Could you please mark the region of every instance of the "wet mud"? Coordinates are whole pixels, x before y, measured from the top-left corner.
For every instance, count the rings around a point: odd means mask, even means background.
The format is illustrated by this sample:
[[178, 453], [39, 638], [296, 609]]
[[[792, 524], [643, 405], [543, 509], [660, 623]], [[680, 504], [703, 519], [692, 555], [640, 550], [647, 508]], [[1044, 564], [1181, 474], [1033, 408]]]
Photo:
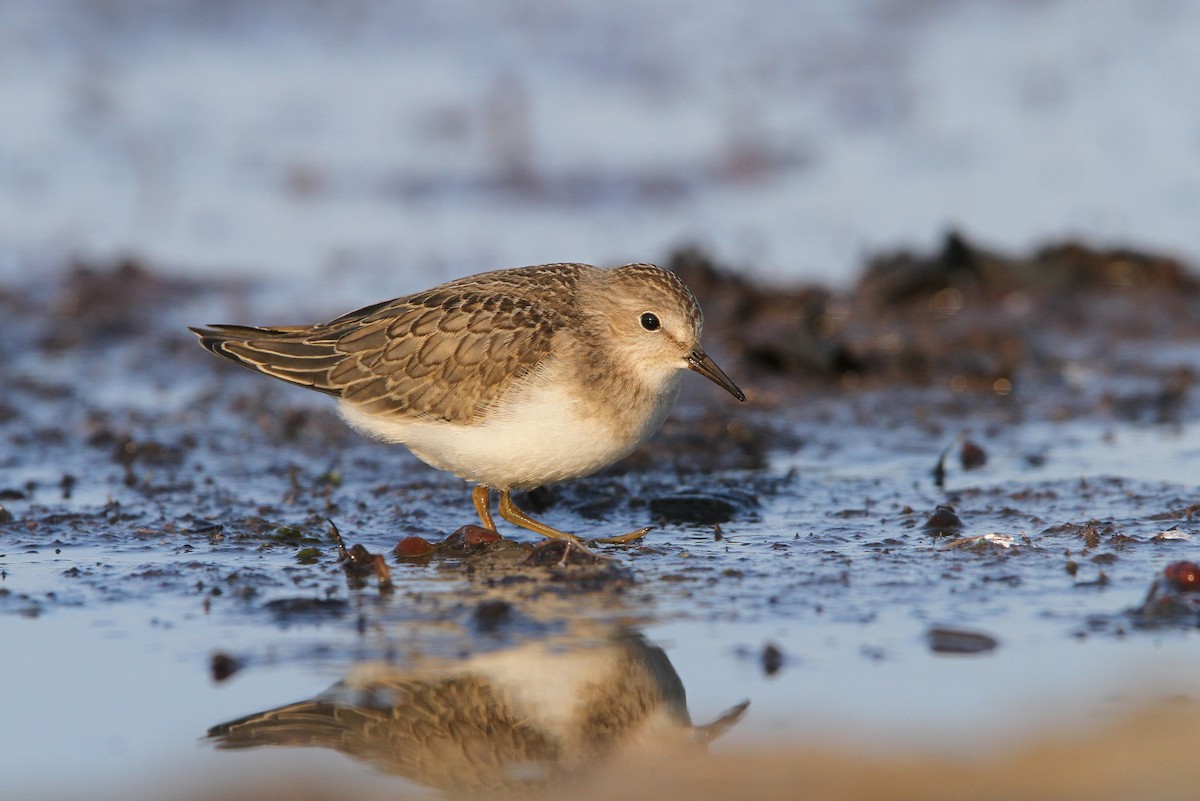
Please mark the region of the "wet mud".
[[[1062, 242], [1023, 256], [992, 253], [952, 233], [936, 254], [894, 253], [872, 259], [852, 289], [758, 286], [692, 247], [663, 260], [690, 284], [705, 310], [706, 346], [750, 397], [740, 406], [701, 382], [691, 382], [662, 432], [633, 456], [594, 477], [527, 493], [516, 501], [534, 515], [591, 540], [654, 524], [644, 540], [575, 552], [504, 528], [499, 536], [475, 526], [469, 486], [424, 466], [404, 451], [363, 440], [343, 425], [326, 399], [230, 368], [198, 348], [185, 325], [250, 318], [266, 287], [170, 278], [136, 262], [86, 264], [0, 290], [0, 616], [35, 620], [70, 610], [136, 604], [157, 609], [176, 629], [215, 620], [262, 632], [257, 646], [206, 641], [211, 660], [197, 669], [222, 683], [281, 662], [385, 666], [391, 675], [344, 704], [327, 696], [289, 708], [306, 721], [300, 734], [284, 715], [247, 709], [239, 722], [211, 721], [210, 736], [224, 749], [280, 744], [332, 747], [425, 784], [476, 791], [510, 776], [501, 752], [454, 733], [486, 729], [531, 701], [502, 681], [499, 663], [536, 650], [530, 675], [547, 675], [537, 660], [559, 647], [631, 663], [589, 686], [603, 708], [601, 685], [649, 671], [643, 705], [573, 718], [571, 735], [525, 730], [507, 735], [513, 763], [538, 762], [538, 780], [588, 768], [663, 723], [695, 740], [680, 682], [664, 652], [639, 632], [665, 621], [716, 621], [730, 628], [712, 643], [772, 677], [802, 670], [815, 653], [784, 644], [738, 641], [737, 627], [783, 620], [819, 629], [851, 624], [864, 632], [861, 659], [887, 663], [919, 650], [974, 659], [1049, 636], [1069, 640], [1187, 637], [1200, 623], [1195, 582], [1200, 509], [1193, 450], [1200, 354], [1200, 282], [1190, 268], [1169, 257]], [[448, 744], [495, 758], [478, 776], [454, 771]], [[896, 641], [881, 622], [897, 609], [925, 630], [920, 641]], [[388, 760], [397, 748], [416, 760], [412, 737], [442, 761], [401, 766]], [[385, 717], [394, 730], [369, 743], [363, 733]], [[733, 693], [710, 704], [726, 709], [743, 699]], [[1040, 620], [1035, 636], [1010, 622]], [[467, 710], [452, 699], [488, 700]]]

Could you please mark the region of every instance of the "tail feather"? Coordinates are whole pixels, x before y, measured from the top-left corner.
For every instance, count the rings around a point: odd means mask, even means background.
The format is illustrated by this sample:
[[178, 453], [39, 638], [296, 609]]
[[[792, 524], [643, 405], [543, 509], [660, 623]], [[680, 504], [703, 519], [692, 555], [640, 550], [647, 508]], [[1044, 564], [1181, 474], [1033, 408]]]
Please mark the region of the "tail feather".
[[319, 700], [301, 702], [245, 717], [209, 728], [207, 737], [216, 742], [217, 747], [229, 749], [257, 747], [265, 745], [316, 746], [334, 748], [344, 747], [348, 732], [346, 724], [338, 718], [340, 706]]
[[337, 350], [335, 338], [323, 339], [307, 328], [267, 328], [233, 325], [213, 325], [206, 327], [189, 327], [197, 335], [202, 346], [214, 354], [271, 377], [340, 397], [343, 391], [330, 381], [331, 373], [346, 356]]

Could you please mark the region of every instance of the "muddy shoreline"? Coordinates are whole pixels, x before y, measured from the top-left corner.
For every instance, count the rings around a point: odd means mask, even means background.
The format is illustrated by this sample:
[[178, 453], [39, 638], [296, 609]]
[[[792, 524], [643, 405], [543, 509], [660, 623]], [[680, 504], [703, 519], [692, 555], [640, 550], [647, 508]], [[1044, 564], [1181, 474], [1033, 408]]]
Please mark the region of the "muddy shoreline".
[[[1200, 610], [1178, 564], [1197, 559], [1200, 505], [1193, 448], [1200, 369], [1200, 283], [1193, 269], [1169, 257], [1064, 242], [1018, 256], [991, 253], [952, 233], [936, 254], [893, 253], [871, 260], [852, 289], [756, 286], [694, 248], [663, 259], [691, 285], [706, 311], [706, 346], [751, 399], [741, 406], [699, 381], [690, 383], [664, 430], [636, 454], [598, 476], [526, 494], [524, 507], [565, 529], [596, 538], [653, 523], [657, 530], [631, 546], [600, 546], [608, 561], [562, 560], [511, 529], [497, 542], [450, 538], [473, 518], [468, 488], [397, 449], [365, 441], [342, 425], [327, 400], [223, 365], [196, 346], [185, 325], [230, 319], [253, 320], [263, 287], [172, 278], [134, 261], [79, 265], [0, 290], [4, 345], [0, 360], [0, 618], [37, 620], [73, 612], [143, 605], [169, 626], [203, 633], [193, 675], [226, 682], [283, 664], [459, 660], [560, 637], [589, 643], [613, 626], [634, 631], [667, 623], [713, 621], [713, 652], [760, 675], [801, 675], [824, 657], [818, 640], [739, 640], [738, 627], [795, 625], [853, 640], [829, 649], [867, 663], [902, 664], [917, 654], [1019, 654], [1033, 642], [1165, 638], [1189, 653]], [[430, 554], [396, 555], [396, 544], [414, 536], [441, 545]], [[220, 642], [227, 624], [259, 632], [259, 644]], [[329, 521], [366, 556], [340, 560]], [[895, 634], [895, 614], [920, 636]]]

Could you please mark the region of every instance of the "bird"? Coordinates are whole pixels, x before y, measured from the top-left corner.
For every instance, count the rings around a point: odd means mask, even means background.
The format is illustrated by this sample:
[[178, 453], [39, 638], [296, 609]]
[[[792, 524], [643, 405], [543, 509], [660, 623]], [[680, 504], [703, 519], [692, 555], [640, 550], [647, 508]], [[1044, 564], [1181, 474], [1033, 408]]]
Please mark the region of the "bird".
[[[510, 493], [584, 477], [625, 458], [659, 429], [676, 401], [683, 372], [694, 370], [744, 402], [747, 396], [701, 348], [702, 311], [692, 292], [675, 273], [646, 262], [605, 269], [582, 263], [555, 263], [492, 271], [453, 280], [431, 289], [369, 305], [318, 325], [262, 327], [224, 324], [190, 328], [208, 351], [263, 374], [336, 397], [341, 417], [353, 428], [369, 437], [406, 446], [419, 460], [474, 484], [472, 500], [483, 528], [496, 531], [490, 493], [498, 492], [498, 514], [508, 522], [546, 537], [582, 547], [582, 539], [530, 517], [513, 502]], [[598, 542], [628, 542], [647, 534], [649, 527]]]
[[211, 726], [205, 738], [219, 750], [269, 746], [329, 748], [424, 785], [472, 797], [490, 795], [500, 789], [532, 788], [567, 779], [626, 752], [647, 748], [705, 747], [739, 722], [750, 702], [739, 703], [705, 726], [691, 723], [684, 686], [665, 652], [634, 630], [619, 627], [611, 634], [593, 642], [547, 640], [452, 661], [430, 660], [406, 666], [382, 662], [359, 662], [342, 681], [314, 697]]

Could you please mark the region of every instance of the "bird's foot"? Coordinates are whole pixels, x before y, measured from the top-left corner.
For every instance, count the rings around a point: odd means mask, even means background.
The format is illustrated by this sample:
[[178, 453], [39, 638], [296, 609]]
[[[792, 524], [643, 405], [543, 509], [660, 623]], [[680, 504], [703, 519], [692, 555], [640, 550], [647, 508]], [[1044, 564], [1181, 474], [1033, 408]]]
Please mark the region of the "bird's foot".
[[612, 537], [598, 538], [590, 541], [590, 542], [602, 544], [628, 544], [639, 540], [645, 537], [655, 527], [651, 526], [638, 529], [629, 533]]
[[568, 538], [548, 538], [535, 545], [522, 564], [529, 565], [548, 565], [552, 564], [561, 567], [566, 567], [573, 558], [579, 563], [586, 564], [595, 564], [609, 562], [610, 558], [597, 553], [588, 548], [577, 537]]
[[[582, 539], [572, 534], [557, 529], [535, 520], [516, 506], [511, 499], [509, 491], [505, 490], [500, 493], [498, 513], [506, 520], [514, 524], [557, 541], [569, 542], [575, 550], [595, 556], [587, 547]], [[623, 535], [593, 540], [590, 542], [602, 544], [627, 544], [643, 538], [654, 527], [645, 527]], [[481, 500], [486, 510], [487, 491], [477, 489], [475, 497], [478, 510]], [[564, 552], [564, 560], [570, 551]]]

